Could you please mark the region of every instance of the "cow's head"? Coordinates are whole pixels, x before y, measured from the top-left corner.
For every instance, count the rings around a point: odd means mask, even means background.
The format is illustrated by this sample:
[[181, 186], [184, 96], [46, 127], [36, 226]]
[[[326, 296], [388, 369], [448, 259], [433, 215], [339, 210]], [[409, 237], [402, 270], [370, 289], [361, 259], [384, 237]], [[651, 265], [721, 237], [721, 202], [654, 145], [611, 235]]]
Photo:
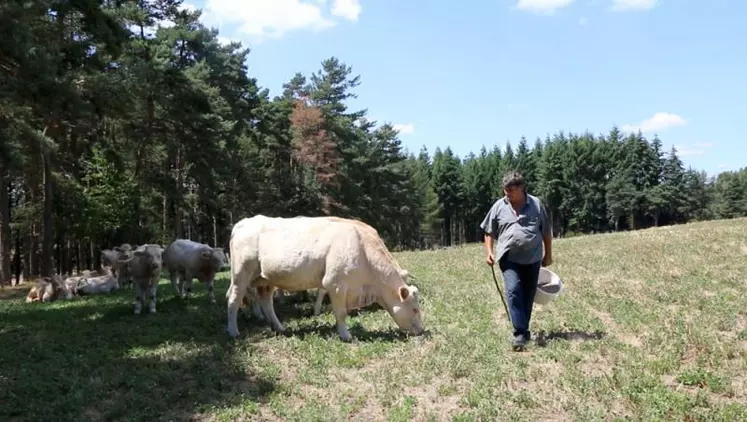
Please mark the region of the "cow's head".
[[159, 246], [155, 246], [147, 245], [149, 246], [136, 250], [133, 254], [133, 258], [140, 262], [143, 267], [148, 267], [141, 270], [148, 270], [151, 272], [160, 271], [162, 264], [162, 254], [163, 250]]
[[395, 302], [391, 312], [395, 321], [400, 328], [414, 335], [419, 335], [424, 332], [423, 313], [420, 304], [420, 292], [417, 286], [412, 285], [408, 285], [406, 281], [409, 275], [406, 270], [401, 270], [400, 275], [403, 281], [397, 289]]
[[221, 270], [229, 266], [228, 258], [223, 248], [219, 247], [214, 247], [216, 248], [212, 248], [213, 254], [212, 256], [213, 260], [213, 264], [217, 268]]

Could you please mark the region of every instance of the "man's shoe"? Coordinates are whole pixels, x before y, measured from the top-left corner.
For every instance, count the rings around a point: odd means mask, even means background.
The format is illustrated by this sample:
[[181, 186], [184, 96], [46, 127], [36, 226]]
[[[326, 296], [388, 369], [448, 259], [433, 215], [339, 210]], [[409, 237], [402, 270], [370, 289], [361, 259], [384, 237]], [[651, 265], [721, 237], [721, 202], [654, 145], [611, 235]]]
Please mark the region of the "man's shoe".
[[516, 335], [518, 336], [514, 336], [514, 338], [512, 342], [512, 346], [514, 351], [522, 351], [526, 348], [527, 341], [526, 337], [523, 335]]

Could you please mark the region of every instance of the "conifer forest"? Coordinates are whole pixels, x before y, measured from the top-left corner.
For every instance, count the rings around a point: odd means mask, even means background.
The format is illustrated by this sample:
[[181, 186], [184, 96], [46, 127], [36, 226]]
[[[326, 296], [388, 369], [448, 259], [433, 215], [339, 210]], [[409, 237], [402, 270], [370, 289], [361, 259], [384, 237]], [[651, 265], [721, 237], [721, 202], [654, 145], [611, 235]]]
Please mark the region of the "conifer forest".
[[665, 149], [660, 138], [624, 132], [613, 125], [606, 133], [535, 133], [527, 126], [526, 137], [506, 141], [499, 133], [485, 134], [484, 148], [460, 158], [448, 147], [407, 151], [391, 123], [370, 121], [366, 109], [352, 109], [347, 105], [365, 79], [340, 57], [321, 59], [318, 70], [305, 76], [290, 69], [282, 92], [272, 93], [249, 73], [246, 63], [251, 51], [238, 43], [219, 43], [218, 32], [199, 23], [200, 12], [181, 9], [179, 0], [128, 1], [118, 0], [26, 1], [0, 4], [0, 82], [0, 284], [100, 267], [100, 251], [119, 244], [168, 243], [179, 237], [227, 248], [232, 225], [242, 218], [258, 214], [271, 216], [330, 215], [360, 219], [376, 228], [391, 250], [434, 248], [482, 241], [479, 224], [494, 201], [502, 196], [501, 180], [506, 170], [519, 170], [527, 179], [529, 192], [541, 198], [551, 213], [556, 237], [638, 229], [696, 221], [747, 216], [747, 169], [710, 175], [698, 169], [685, 167], [675, 148]]

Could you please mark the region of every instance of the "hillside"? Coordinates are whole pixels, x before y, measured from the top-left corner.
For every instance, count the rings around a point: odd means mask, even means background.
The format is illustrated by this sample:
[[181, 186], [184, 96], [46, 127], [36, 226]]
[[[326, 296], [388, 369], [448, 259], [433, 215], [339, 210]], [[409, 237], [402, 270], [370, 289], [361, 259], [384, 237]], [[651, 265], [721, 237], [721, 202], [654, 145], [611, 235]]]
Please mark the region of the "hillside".
[[241, 340], [232, 345], [225, 333], [225, 277], [217, 284], [218, 305], [210, 306], [204, 295], [204, 285], [196, 284], [197, 297], [187, 305], [177, 301], [165, 279], [159, 291], [159, 314], [132, 316], [132, 291], [71, 302], [25, 305], [20, 296], [4, 289], [0, 307], [0, 419], [71, 420], [82, 414], [89, 420], [157, 419], [246, 420], [402, 420], [540, 420], [603, 419], [613, 415], [646, 419], [735, 420], [747, 417], [747, 287], [747, 218], [556, 240], [553, 269], [565, 279], [567, 291], [555, 304], [534, 309], [533, 330], [538, 337], [524, 354], [509, 351], [509, 326], [479, 244], [437, 251], [395, 253], [400, 263], [417, 277], [423, 296], [428, 337], [405, 339], [395, 334], [393, 320], [383, 311], [365, 311], [352, 318], [351, 330], [359, 341], [345, 345], [338, 340], [329, 312], [315, 318], [311, 316], [312, 304], [288, 300], [277, 312], [290, 334], [273, 337], [268, 328], [240, 320]]

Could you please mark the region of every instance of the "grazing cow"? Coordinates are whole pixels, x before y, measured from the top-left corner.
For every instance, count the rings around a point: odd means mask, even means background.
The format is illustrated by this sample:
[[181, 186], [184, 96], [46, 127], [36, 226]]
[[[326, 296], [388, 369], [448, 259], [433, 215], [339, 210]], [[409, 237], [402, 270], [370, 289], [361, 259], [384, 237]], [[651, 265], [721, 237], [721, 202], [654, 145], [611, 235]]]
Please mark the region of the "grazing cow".
[[215, 303], [214, 288], [214, 281], [215, 275], [226, 263], [226, 257], [222, 248], [213, 248], [208, 245], [185, 239], [177, 239], [168, 246], [163, 254], [163, 266], [168, 270], [171, 282], [177, 296], [187, 300], [191, 294], [193, 278], [197, 278], [200, 282], [207, 284], [208, 294], [211, 303]]
[[25, 300], [26, 303], [41, 301], [44, 302], [50, 302], [55, 301], [67, 293], [65, 285], [57, 274], [52, 277], [44, 277], [35, 284], [30, 290]]
[[157, 288], [161, 273], [163, 248], [159, 245], [146, 244], [140, 246], [132, 252], [132, 256], [126, 259], [119, 259], [120, 263], [126, 264], [128, 273], [133, 277], [136, 296], [136, 302], [134, 308], [134, 314], [140, 314], [142, 306], [145, 301], [144, 295], [148, 294], [149, 299], [149, 313], [156, 313], [156, 300]]
[[233, 226], [230, 242], [231, 266], [231, 284], [226, 293], [227, 303], [228, 334], [232, 337], [238, 336], [237, 313], [246, 293], [257, 293], [261, 310], [275, 331], [281, 332], [285, 330], [275, 314], [272, 296], [276, 288], [292, 292], [322, 287], [329, 294], [338, 334], [342, 341], [353, 340], [345, 321], [348, 311], [377, 303], [387, 310], [400, 328], [416, 335], [421, 334], [424, 330], [419, 300], [420, 295], [418, 287], [406, 284], [409, 273], [398, 265], [375, 230], [366, 224], [358, 221], [332, 217], [273, 218], [259, 215], [251, 218], [244, 218]]

